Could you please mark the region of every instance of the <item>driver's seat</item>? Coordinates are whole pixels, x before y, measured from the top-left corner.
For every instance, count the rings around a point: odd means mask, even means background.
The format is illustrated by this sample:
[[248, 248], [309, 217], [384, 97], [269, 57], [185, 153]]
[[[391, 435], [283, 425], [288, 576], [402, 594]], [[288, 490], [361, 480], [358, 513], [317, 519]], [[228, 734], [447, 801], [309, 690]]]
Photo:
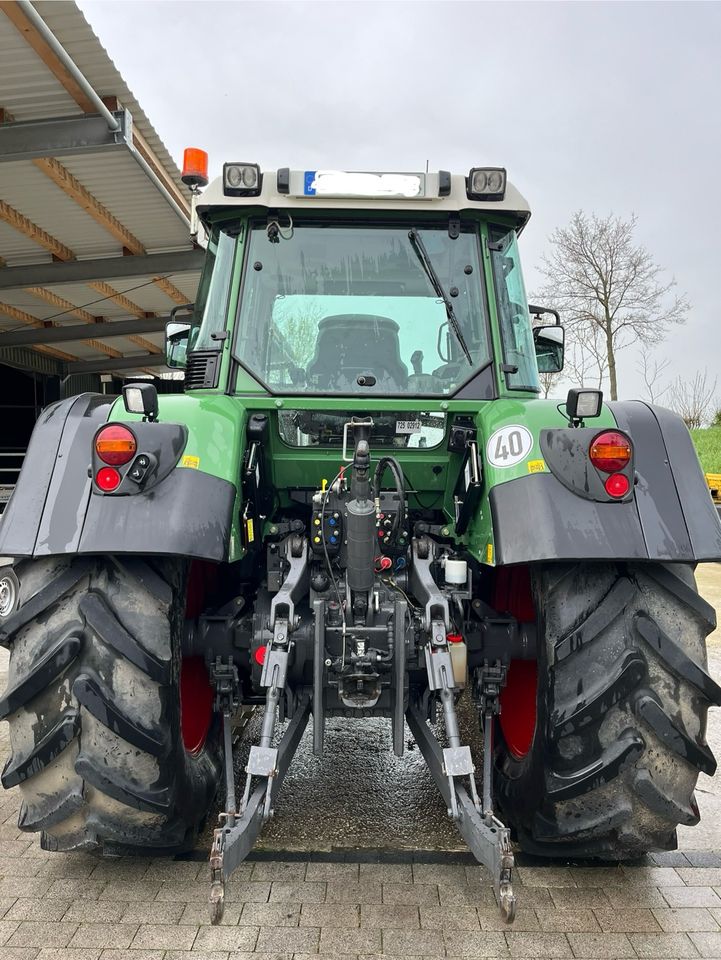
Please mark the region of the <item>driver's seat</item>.
[[327, 389], [350, 386], [361, 376], [374, 376], [378, 388], [395, 392], [405, 390], [408, 382], [408, 371], [400, 356], [399, 325], [391, 318], [365, 314], [343, 314], [326, 317], [319, 324], [315, 353], [307, 367], [307, 381], [309, 386]]

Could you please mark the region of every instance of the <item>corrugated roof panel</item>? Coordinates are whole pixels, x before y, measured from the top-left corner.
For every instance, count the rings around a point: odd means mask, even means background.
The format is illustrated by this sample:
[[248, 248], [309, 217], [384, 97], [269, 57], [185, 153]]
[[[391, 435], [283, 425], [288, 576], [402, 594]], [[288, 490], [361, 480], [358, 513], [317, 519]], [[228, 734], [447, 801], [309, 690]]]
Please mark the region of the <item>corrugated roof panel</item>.
[[[137, 299], [143, 296], [143, 291], [147, 291], [152, 294], [157, 287], [152, 286], [153, 277], [149, 275], [144, 277], [140, 276], [129, 278], [116, 278], [110, 282], [115, 289], [126, 294], [132, 299]], [[189, 272], [162, 274], [167, 279], [182, 291], [194, 294], [200, 278], [200, 271], [187, 271]]]
[[[177, 303], [149, 278], [133, 278], [121, 280], [115, 279], [107, 281], [111, 287], [147, 313], [167, 314]], [[130, 315], [123, 306], [86, 284], [76, 283], [72, 284], [60, 284], [44, 287], [48, 290], [95, 315], [110, 317], [126, 318]], [[185, 275], [180, 274], [170, 281], [189, 298], [188, 302], [194, 298], [198, 283], [199, 273]]]
[[[3, 163], [0, 178], [0, 197], [16, 210], [71, 250], [76, 255], [86, 256], [121, 255], [123, 246], [78, 204], [68, 196], [30, 161]], [[1, 244], [0, 255], [8, 259]]]
[[[81, 340], [57, 344], [58, 349], [75, 355], [80, 359], [100, 359], [105, 355], [94, 350]], [[141, 355], [145, 352], [142, 347], [132, 341], [127, 337], [113, 337], [102, 340], [107, 346], [126, 355], [134, 356]], [[158, 351], [164, 348], [164, 334], [143, 334], [143, 339], [152, 343]], [[93, 327], [97, 337], [98, 331], [97, 327]]]
[[90, 193], [113, 213], [143, 244], [149, 252], [159, 248], [186, 249], [190, 247], [189, 226], [178, 217], [129, 152], [66, 157], [61, 162], [83, 185]]
[[11, 266], [24, 264], [47, 263], [52, 259], [50, 253], [30, 239], [3, 221], [0, 221], [0, 256]]
[[[22, 311], [40, 320], [44, 320], [48, 319], [53, 315], [58, 312], [58, 308], [51, 305], [39, 299], [25, 290], [17, 290], [12, 290], [2, 291], [1, 301]], [[3, 312], [0, 308], [0, 316]], [[12, 322], [17, 325], [15, 321]]]
[[[109, 319], [131, 319], [132, 315], [121, 305], [85, 284], [76, 283], [47, 286], [41, 288], [51, 293], [97, 317], [105, 317]], [[147, 313], [166, 315], [176, 304], [149, 278], [133, 280], [112, 281], [111, 286]], [[77, 323], [79, 319], [71, 311], [51, 304], [26, 289], [2, 291], [2, 301], [40, 320], [51, 320], [59, 325]], [[189, 303], [194, 299], [199, 277], [198, 272], [176, 275], [172, 282], [185, 294]], [[0, 325], [8, 327], [4, 320], [0, 310]], [[15, 328], [17, 321], [10, 321], [9, 326]]]
[[2, 15], [0, 19], [0, 105], [11, 113], [16, 120], [32, 120], [46, 117], [78, 114], [82, 112], [79, 107], [24, 39], [8, 18]]
[[[85, 284], [76, 283], [59, 285], [45, 286], [44, 289], [72, 303], [76, 306], [97, 317], [109, 317], [113, 316], [129, 318], [128, 311], [123, 309], [113, 301], [104, 297], [103, 294]], [[71, 312], [56, 317], [58, 323], [69, 323], [78, 322]], [[55, 307], [54, 313], [59, 315], [59, 310]]]

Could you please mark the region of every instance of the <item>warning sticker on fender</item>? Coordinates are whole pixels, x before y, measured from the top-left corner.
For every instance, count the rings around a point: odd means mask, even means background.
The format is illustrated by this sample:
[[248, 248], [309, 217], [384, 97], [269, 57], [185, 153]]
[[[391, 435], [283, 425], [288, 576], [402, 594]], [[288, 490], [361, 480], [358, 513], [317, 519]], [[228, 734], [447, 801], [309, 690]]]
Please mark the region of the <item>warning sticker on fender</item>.
[[188, 468], [197, 469], [199, 468], [200, 458], [196, 456], [184, 455], [181, 461], [181, 465]]
[[537, 460], [532, 460], [528, 461], [527, 465], [529, 473], [544, 472], [546, 467], [545, 461], [541, 459]]

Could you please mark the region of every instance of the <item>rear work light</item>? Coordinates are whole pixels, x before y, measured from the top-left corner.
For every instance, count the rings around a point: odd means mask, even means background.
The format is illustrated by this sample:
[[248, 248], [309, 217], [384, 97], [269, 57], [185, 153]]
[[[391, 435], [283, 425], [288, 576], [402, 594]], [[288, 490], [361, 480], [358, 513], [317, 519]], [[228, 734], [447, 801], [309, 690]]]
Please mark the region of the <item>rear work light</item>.
[[630, 463], [632, 452], [631, 443], [625, 435], [615, 431], [608, 431], [598, 435], [592, 442], [589, 451], [590, 462], [600, 471], [611, 474], [622, 470]]
[[118, 424], [105, 427], [97, 435], [95, 441], [95, 448], [97, 455], [104, 463], [116, 466], [128, 463], [136, 453], [137, 446], [134, 434], [127, 428]]
[[262, 185], [262, 177], [259, 165], [244, 163], [225, 163], [223, 167], [223, 188], [225, 196], [256, 196], [260, 194]]
[[467, 195], [469, 199], [492, 201], [498, 201], [503, 200], [506, 188], [506, 168], [472, 168], [467, 179]]

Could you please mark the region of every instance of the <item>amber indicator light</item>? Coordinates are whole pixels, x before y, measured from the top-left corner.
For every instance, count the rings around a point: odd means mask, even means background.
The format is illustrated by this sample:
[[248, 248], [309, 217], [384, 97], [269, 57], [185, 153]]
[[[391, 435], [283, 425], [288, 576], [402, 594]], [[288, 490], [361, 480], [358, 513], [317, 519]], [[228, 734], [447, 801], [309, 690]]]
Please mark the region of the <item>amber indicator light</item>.
[[613, 431], [607, 431], [597, 436], [592, 442], [589, 452], [589, 456], [592, 463], [597, 469], [607, 473], [614, 473], [624, 469], [630, 461], [632, 453], [631, 442], [623, 434]]
[[111, 425], [102, 429], [95, 438], [95, 449], [98, 456], [104, 463], [116, 466], [128, 463], [136, 453], [137, 445], [134, 435], [129, 429], [120, 425]]

